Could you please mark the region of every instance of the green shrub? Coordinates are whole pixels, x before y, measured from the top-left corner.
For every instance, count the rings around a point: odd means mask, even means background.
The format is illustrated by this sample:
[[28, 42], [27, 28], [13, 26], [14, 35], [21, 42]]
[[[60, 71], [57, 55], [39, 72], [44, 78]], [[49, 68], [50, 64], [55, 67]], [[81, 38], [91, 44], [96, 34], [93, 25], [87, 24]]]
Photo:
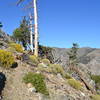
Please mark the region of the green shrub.
[[44, 63], [39, 63], [38, 65], [39, 69], [40, 67], [43, 68], [47, 65], [42, 64]]
[[48, 66], [49, 64], [50, 66], [50, 61], [47, 59], [42, 59], [42, 63], [43, 63]]
[[16, 52], [15, 48], [11, 47], [7, 48], [7, 51], [12, 52], [12, 53]]
[[30, 58], [33, 64], [37, 66], [39, 63], [39, 58], [34, 55], [31, 55]]
[[5, 68], [10, 68], [14, 62], [14, 58], [11, 52], [6, 51], [4, 50], [0, 50], [0, 65]]
[[9, 46], [13, 48], [16, 48], [14, 49], [18, 52], [23, 52], [23, 49], [21, 45], [19, 44], [14, 43], [10, 43]]
[[60, 73], [63, 77], [65, 74], [65, 73], [62, 66], [58, 64], [51, 64], [47, 67], [43, 66], [45, 65], [41, 63], [39, 64], [38, 65], [38, 69], [37, 67], [38, 70], [47, 72], [56, 74]]
[[80, 82], [74, 79], [69, 79], [68, 81], [69, 85], [78, 90], [82, 89], [82, 86]]
[[53, 70], [49, 67], [44, 67], [47, 66], [42, 63], [39, 63], [37, 69], [38, 70], [42, 72], [46, 72], [51, 73], [52, 71]]
[[92, 98], [92, 100], [100, 100], [100, 95], [93, 95]]
[[49, 66], [52, 70], [52, 72], [56, 74], [59, 73], [64, 76], [64, 70], [62, 66], [58, 64], [50, 64], [50, 66]]
[[91, 75], [91, 79], [95, 81], [95, 86], [96, 90], [100, 89], [100, 75]]
[[50, 95], [49, 94], [47, 90], [46, 85], [44, 81], [44, 76], [41, 74], [33, 73], [29, 72], [31, 73], [26, 74], [23, 79], [23, 80], [26, 84], [29, 83], [30, 83], [36, 88], [37, 92], [39, 92], [46, 95]]
[[63, 76], [67, 79], [72, 79], [72, 77], [67, 73]]
[[95, 81], [95, 83], [100, 83], [100, 75], [91, 75], [91, 79]]
[[68, 70], [67, 72], [68, 74], [72, 74], [74, 72], [72, 70]]

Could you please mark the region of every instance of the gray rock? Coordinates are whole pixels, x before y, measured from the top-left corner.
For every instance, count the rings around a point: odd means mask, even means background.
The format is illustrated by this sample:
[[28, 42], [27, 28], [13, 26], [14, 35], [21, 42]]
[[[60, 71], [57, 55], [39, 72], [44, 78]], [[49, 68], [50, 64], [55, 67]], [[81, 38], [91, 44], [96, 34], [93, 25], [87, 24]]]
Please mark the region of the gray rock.
[[6, 42], [2, 41], [0, 41], [0, 49], [5, 49], [9, 46], [8, 45]]
[[42, 95], [42, 100], [76, 100], [74, 98], [68, 95], [64, 95], [57, 94], [53, 95], [49, 96], [51, 97], [43, 96]]
[[36, 88], [34, 87], [30, 88], [29, 87], [28, 92], [36, 93], [34, 92], [36, 92]]
[[91, 74], [98, 75], [100, 75], [100, 57], [96, 57], [90, 61], [87, 65], [87, 66], [91, 72]]
[[22, 61], [24, 62], [28, 62], [30, 59], [28, 54], [23, 53], [22, 56]]
[[11, 41], [11, 37], [7, 34], [1, 30], [0, 31], [0, 41], [4, 41], [7, 42]]
[[58, 79], [62, 79], [62, 75], [59, 73], [58, 72], [57, 77]]

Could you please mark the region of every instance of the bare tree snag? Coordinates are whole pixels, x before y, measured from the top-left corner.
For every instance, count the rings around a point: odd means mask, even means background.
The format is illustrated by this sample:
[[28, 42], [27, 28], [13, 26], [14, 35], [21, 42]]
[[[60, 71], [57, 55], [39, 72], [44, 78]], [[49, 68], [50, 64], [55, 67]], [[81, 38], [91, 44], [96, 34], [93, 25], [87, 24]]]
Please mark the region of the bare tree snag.
[[38, 56], [38, 22], [37, 9], [37, 0], [33, 0], [34, 6], [34, 25], [35, 23], [34, 28], [34, 37], [35, 35], [34, 42], [34, 54], [37, 58]]
[[30, 13], [29, 17], [30, 15], [30, 46], [32, 53], [33, 51], [33, 37], [32, 24], [32, 15]]

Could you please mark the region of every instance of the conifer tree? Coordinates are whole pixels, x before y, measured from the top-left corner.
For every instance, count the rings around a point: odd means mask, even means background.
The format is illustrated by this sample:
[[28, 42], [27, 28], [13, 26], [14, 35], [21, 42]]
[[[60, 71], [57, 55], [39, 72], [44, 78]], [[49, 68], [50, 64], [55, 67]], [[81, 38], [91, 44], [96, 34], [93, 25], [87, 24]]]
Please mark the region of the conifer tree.
[[76, 66], [78, 64], [77, 53], [77, 52], [79, 48], [78, 49], [78, 44], [77, 43], [73, 43], [73, 45], [71, 49], [67, 54], [69, 55], [69, 66]]
[[27, 49], [27, 45], [29, 42], [30, 34], [29, 36], [30, 32], [29, 34], [28, 20], [27, 22], [26, 17], [24, 17], [23, 20], [22, 20], [20, 25], [19, 28], [15, 29], [13, 33], [13, 36], [16, 41], [17, 42], [21, 43], [25, 49], [26, 50]]

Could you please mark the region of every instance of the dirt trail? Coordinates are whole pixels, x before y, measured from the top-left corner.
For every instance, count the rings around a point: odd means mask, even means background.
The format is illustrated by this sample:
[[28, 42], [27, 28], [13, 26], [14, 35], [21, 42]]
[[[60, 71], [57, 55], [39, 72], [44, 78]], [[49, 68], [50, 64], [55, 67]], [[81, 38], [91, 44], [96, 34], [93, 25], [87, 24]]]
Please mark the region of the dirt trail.
[[26, 86], [22, 81], [22, 79], [25, 74], [26, 73], [30, 71], [29, 67], [25, 66], [26, 67], [22, 66], [22, 64], [18, 63], [18, 67], [14, 69], [15, 70], [11, 72], [11, 73], [7, 78], [6, 86], [5, 87], [3, 93], [3, 100], [39, 100], [37, 98], [39, 97], [36, 97], [32, 94], [28, 92], [28, 88]]

